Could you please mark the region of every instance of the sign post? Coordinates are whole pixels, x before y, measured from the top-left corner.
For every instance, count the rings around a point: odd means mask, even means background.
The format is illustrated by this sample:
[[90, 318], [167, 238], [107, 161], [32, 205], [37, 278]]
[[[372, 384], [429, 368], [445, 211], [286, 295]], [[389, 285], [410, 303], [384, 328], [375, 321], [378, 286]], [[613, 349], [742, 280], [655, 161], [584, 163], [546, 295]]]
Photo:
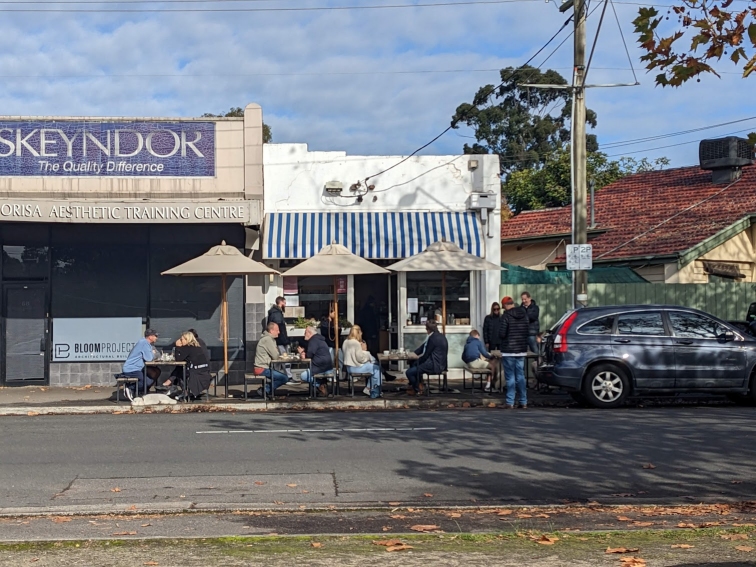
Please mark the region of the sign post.
[[[592, 245], [588, 244], [577, 244], [575, 245], [567, 245], [566, 248], [567, 269], [574, 272], [579, 271], [592, 270]], [[581, 303], [583, 307], [587, 303], [588, 297], [584, 290], [576, 290], [574, 309], [578, 307], [577, 303]]]

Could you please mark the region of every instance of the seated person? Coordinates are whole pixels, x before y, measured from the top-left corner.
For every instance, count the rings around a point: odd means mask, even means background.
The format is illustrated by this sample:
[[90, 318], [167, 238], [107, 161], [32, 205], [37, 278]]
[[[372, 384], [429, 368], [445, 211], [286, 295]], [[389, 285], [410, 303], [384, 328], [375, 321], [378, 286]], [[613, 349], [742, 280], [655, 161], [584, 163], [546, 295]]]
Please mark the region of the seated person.
[[438, 326], [435, 321], [429, 320], [425, 325], [428, 335], [424, 343], [415, 352], [419, 357], [415, 365], [407, 369], [406, 375], [411, 387], [406, 390], [408, 395], [424, 394], [424, 386], [421, 381], [423, 374], [439, 374], [447, 370], [448, 342], [445, 336], [438, 332]]
[[344, 343], [342, 349], [344, 354], [343, 363], [347, 371], [351, 373], [372, 373], [372, 378], [368, 379], [366, 386], [362, 393], [373, 398], [379, 397], [381, 380], [381, 369], [367, 349], [367, 345], [362, 339], [362, 332], [360, 326], [354, 325], [351, 329], [348, 339]]
[[[333, 371], [334, 365], [333, 357], [323, 335], [316, 333], [315, 327], [306, 327], [304, 338], [307, 343], [307, 347], [306, 351], [300, 345], [297, 349], [302, 359], [309, 358], [311, 362], [310, 369], [304, 371], [301, 375], [302, 382], [313, 383], [315, 380], [315, 375]], [[327, 396], [327, 388], [323, 382], [318, 385], [318, 393], [322, 396]]]
[[[192, 332], [188, 331], [183, 333], [175, 343], [175, 360], [186, 362], [186, 383], [180, 386], [187, 392], [190, 399], [198, 399], [203, 391], [207, 390], [212, 381], [212, 377], [209, 370], [209, 362], [203, 349]], [[182, 376], [183, 372], [179, 366], [172, 374], [170, 378], [163, 383], [163, 387], [170, 387], [170, 395], [179, 392], [175, 385], [178, 380], [175, 376]]]
[[499, 365], [492, 355], [487, 351], [481, 340], [479, 332], [473, 329], [470, 333], [463, 350], [462, 359], [470, 371], [481, 370], [489, 370], [491, 371], [484, 389], [487, 393], [491, 388], [491, 381], [493, 376], [493, 382], [496, 383], [496, 373]]
[[151, 329], [147, 329], [144, 334], [144, 338], [138, 340], [130, 352], [122, 368], [122, 372], [124, 376], [138, 379], [136, 393], [132, 384], [127, 385], [124, 390], [125, 395], [131, 400], [139, 393], [146, 393], [154, 382], [150, 377], [146, 376], [145, 369], [145, 362], [153, 361], [155, 357], [155, 351], [153, 347], [158, 337], [158, 333]]
[[[288, 382], [288, 376], [284, 373], [270, 368], [270, 362], [278, 359], [280, 355], [276, 340], [280, 332], [279, 325], [274, 322], [269, 322], [257, 346], [255, 354], [254, 371], [255, 375], [259, 375], [268, 378], [270, 383], [265, 383], [265, 391], [268, 396], [277, 389]], [[258, 397], [264, 397], [263, 388], [261, 386], [257, 391]]]

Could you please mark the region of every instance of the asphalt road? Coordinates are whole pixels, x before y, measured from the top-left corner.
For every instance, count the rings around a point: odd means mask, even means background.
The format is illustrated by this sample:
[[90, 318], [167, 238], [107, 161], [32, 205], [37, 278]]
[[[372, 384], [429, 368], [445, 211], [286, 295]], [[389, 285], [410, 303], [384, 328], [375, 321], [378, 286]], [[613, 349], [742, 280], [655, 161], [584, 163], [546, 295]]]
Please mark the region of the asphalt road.
[[289, 507], [386, 505], [395, 502], [445, 505], [554, 504], [577, 501], [668, 503], [756, 499], [756, 448], [753, 425], [756, 409], [731, 407], [692, 407], [684, 408], [639, 408], [609, 411], [573, 409], [485, 410], [354, 413], [132, 415], [2, 418], [0, 422], [0, 513], [29, 508], [64, 511], [107, 511], [135, 506], [139, 510], [273, 506]]

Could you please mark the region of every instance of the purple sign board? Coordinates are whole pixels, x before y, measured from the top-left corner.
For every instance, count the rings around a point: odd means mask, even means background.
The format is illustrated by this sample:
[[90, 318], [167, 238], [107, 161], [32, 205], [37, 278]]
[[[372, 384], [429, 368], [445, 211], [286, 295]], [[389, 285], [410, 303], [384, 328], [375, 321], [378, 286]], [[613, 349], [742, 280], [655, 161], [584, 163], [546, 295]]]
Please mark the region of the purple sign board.
[[114, 122], [35, 120], [14, 121], [0, 121], [0, 176], [106, 177], [215, 177], [215, 122]]

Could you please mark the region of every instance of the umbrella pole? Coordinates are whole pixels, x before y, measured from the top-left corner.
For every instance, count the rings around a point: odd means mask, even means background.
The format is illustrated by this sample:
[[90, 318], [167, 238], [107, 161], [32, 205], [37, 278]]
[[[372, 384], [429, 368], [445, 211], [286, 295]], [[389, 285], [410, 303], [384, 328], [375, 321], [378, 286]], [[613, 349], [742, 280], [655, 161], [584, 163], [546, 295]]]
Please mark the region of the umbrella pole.
[[339, 359], [338, 355], [339, 351], [339, 340], [340, 336], [339, 323], [338, 296], [338, 278], [334, 276], [334, 306], [335, 316], [334, 325], [335, 335], [334, 339], [335, 347], [334, 362], [336, 379], [338, 379], [339, 365]]
[[221, 309], [222, 331], [222, 335], [224, 355], [224, 375], [227, 385], [228, 377], [228, 309], [227, 304], [226, 281], [226, 275], [222, 273], [222, 302]]
[[446, 312], [446, 272], [442, 270], [442, 328], [444, 336], [446, 332], [446, 318], [447, 320]]

